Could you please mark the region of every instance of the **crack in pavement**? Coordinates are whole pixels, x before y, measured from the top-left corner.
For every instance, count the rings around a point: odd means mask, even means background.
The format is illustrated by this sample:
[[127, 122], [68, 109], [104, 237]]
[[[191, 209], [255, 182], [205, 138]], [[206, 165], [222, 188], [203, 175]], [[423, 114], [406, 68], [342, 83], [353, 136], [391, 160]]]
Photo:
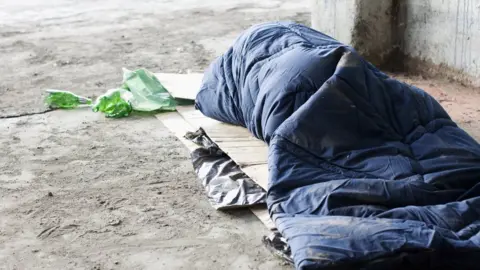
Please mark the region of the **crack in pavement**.
[[24, 113], [20, 114], [6, 115], [0, 115], [0, 119], [4, 119], [19, 118], [27, 116], [37, 115], [44, 114], [57, 110], [55, 109], [51, 109], [51, 108], [46, 110], [38, 112]]

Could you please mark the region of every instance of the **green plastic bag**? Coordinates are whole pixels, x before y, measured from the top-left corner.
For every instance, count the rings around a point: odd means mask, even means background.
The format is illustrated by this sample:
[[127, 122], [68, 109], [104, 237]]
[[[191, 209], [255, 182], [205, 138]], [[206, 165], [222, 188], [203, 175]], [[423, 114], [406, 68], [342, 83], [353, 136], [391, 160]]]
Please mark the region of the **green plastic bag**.
[[101, 96], [97, 98], [95, 103], [91, 109], [95, 112], [103, 112], [106, 117], [113, 118], [118, 118], [125, 117], [129, 116], [132, 111], [132, 107], [131, 103], [134, 97], [132, 93], [124, 89], [111, 89]]
[[92, 104], [92, 100], [88, 98], [80, 96], [68, 91], [56, 90], [51, 89], [46, 91], [48, 94], [45, 99], [45, 102], [47, 106], [53, 109], [72, 109], [83, 106], [88, 106]]
[[146, 112], [157, 111], [176, 111], [176, 104], [175, 100], [160, 82], [152, 73], [145, 69], [140, 69], [133, 71], [123, 69], [124, 72], [123, 77], [123, 83], [122, 88], [129, 90], [134, 95], [131, 103], [133, 110]]

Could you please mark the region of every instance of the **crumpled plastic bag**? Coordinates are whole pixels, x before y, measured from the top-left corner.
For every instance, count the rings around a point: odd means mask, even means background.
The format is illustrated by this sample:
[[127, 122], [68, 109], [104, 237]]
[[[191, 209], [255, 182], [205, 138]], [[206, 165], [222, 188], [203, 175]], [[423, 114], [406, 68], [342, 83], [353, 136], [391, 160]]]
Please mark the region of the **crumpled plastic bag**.
[[145, 69], [138, 69], [133, 71], [123, 68], [123, 83], [122, 88], [129, 90], [133, 95], [131, 102], [133, 110], [138, 111], [150, 112], [153, 111], [176, 111], [176, 104], [175, 100], [160, 82], [152, 73]]
[[92, 110], [95, 112], [103, 112], [106, 117], [113, 118], [119, 118], [129, 116], [132, 111], [132, 107], [131, 103], [134, 98], [133, 94], [129, 91], [124, 89], [111, 89], [101, 96], [97, 98], [96, 102], [93, 105]]

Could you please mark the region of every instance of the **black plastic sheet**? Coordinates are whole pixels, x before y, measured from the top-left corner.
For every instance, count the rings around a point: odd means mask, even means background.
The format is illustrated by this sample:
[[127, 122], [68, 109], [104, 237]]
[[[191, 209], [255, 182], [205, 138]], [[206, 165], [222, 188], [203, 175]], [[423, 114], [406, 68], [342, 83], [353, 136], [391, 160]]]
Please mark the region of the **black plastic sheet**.
[[211, 140], [202, 129], [197, 130], [199, 131], [186, 133], [185, 137], [201, 147], [191, 152], [191, 157], [194, 169], [197, 175], [205, 189], [210, 203], [215, 209], [220, 210], [234, 208], [246, 207], [265, 203], [266, 196], [266, 192], [242, 171], [238, 165]]

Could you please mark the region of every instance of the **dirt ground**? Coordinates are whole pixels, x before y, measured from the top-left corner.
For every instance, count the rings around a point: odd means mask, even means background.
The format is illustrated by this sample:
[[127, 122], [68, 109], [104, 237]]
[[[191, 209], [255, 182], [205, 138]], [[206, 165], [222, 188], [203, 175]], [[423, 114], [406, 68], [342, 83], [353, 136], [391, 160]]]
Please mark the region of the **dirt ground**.
[[[308, 0], [288, 1], [204, 0], [155, 0], [135, 1], [7, 0], [0, 3], [0, 121], [0, 269], [292, 269], [275, 258], [262, 246], [260, 238], [268, 231], [249, 211], [219, 212], [210, 207], [192, 169], [187, 150], [157, 119], [147, 116], [134, 116], [128, 119], [110, 120], [87, 110], [44, 112], [43, 91], [49, 88], [69, 90], [94, 97], [120, 84], [122, 67], [144, 67], [156, 72], [201, 72], [213, 58], [224, 50], [240, 31], [255, 23], [283, 19], [309, 24]], [[480, 95], [478, 91], [446, 81], [397, 76], [424, 89], [436, 96], [457, 121], [479, 140], [480, 136]]]

